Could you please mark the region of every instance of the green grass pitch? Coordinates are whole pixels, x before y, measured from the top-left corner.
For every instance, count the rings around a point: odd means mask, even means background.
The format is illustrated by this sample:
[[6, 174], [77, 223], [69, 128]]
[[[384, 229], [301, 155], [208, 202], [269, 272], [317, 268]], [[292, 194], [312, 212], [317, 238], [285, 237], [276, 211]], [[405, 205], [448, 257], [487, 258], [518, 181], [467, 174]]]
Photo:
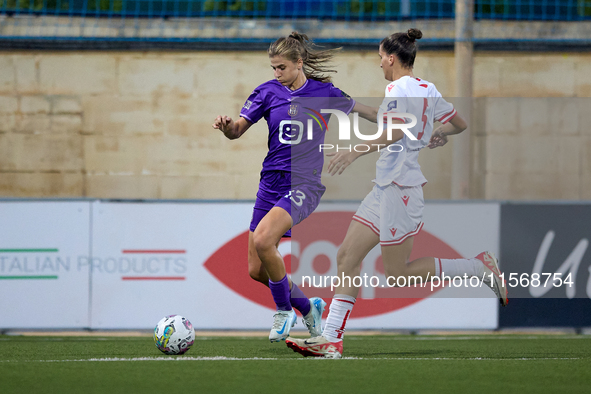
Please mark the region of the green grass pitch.
[[339, 360], [304, 358], [288, 349], [284, 343], [271, 344], [264, 337], [197, 337], [193, 347], [185, 356], [167, 356], [157, 351], [150, 337], [64, 337], [0, 336], [0, 393], [240, 393], [372, 393], [376, 392], [417, 393], [563, 393], [591, 393], [591, 335], [526, 335], [491, 334], [485, 335], [427, 336], [412, 335], [346, 336], [344, 344], [346, 358]]

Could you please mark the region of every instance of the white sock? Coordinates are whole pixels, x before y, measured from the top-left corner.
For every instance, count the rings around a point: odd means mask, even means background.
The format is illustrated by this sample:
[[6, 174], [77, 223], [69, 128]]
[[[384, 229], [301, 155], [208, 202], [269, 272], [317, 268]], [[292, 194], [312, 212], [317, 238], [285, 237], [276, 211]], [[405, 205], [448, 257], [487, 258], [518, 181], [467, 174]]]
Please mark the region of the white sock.
[[326, 322], [323, 334], [324, 337], [331, 342], [341, 342], [345, 331], [345, 326], [355, 303], [356, 299], [351, 296], [340, 294], [335, 294], [329, 308], [329, 313]]
[[441, 259], [435, 258], [435, 266], [436, 276], [441, 278], [444, 275], [452, 278], [458, 276], [462, 277], [466, 274], [468, 277], [475, 276], [482, 276], [483, 270], [483, 265], [481, 261], [475, 258], [467, 259]]

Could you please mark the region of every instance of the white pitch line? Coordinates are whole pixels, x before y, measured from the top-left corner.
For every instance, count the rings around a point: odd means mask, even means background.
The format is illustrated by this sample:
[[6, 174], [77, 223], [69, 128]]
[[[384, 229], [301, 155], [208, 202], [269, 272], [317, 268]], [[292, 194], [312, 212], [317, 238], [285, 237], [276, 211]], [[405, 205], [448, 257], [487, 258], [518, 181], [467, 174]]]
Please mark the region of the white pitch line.
[[[148, 361], [174, 361], [178, 362], [183, 361], [288, 361], [312, 359], [319, 360], [328, 360], [321, 358], [268, 358], [262, 357], [242, 358], [219, 356], [214, 357], [148, 357], [126, 358], [102, 358], [80, 359], [50, 360], [0, 360], [0, 363], [17, 363], [21, 362], [54, 363], [81, 362], [125, 362]], [[521, 358], [487, 358], [483, 357], [471, 358], [435, 357], [436, 358], [418, 357], [376, 358], [354, 357], [343, 357], [342, 360], [376, 360], [385, 361], [389, 360], [398, 361], [505, 361], [533, 361], [556, 360], [580, 360], [584, 358], [529, 358], [525, 357]]]
[[[519, 335], [511, 336], [484, 335], [476, 336], [424, 336], [419, 335], [406, 337], [392, 336], [379, 336], [371, 338], [371, 341], [446, 341], [479, 340], [533, 340], [538, 339], [545, 340], [564, 339], [562, 340], [577, 339], [591, 339], [590, 335], [542, 335], [538, 336], [534, 335], [523, 336]], [[89, 341], [105, 341], [120, 340], [109, 337], [35, 337], [34, 342], [43, 342], [78, 341], [82, 342]], [[367, 336], [362, 337], [356, 336], [349, 336], [346, 340], [355, 341], [368, 341]], [[204, 341], [217, 340], [224, 337], [196, 337], [195, 341]], [[0, 341], [15, 341], [13, 337], [8, 338], [0, 338]], [[143, 340], [144, 338], [129, 337], [124, 339], [139, 340]], [[253, 339], [249, 337], [243, 337], [237, 336], [238, 339]]]
[[[465, 340], [518, 340], [549, 339], [591, 339], [591, 337], [583, 335], [563, 336], [556, 335], [556, 336], [549, 335], [533, 336], [504, 336], [485, 335], [481, 336], [442, 336], [430, 337], [426, 336], [406, 337], [398, 337], [394, 336], [390, 337], [375, 337], [371, 338], [371, 341], [379, 340], [380, 341], [442, 341]], [[364, 341], [368, 340], [367, 337], [348, 337], [347, 340], [351, 340], [358, 341], [356, 340]]]

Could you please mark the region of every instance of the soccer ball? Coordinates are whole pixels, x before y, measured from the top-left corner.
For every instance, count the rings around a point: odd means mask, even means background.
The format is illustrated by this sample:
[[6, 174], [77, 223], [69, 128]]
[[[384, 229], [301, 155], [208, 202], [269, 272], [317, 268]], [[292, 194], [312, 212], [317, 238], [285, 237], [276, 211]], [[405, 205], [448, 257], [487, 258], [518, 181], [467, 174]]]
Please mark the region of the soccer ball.
[[183, 354], [190, 349], [194, 342], [195, 336], [195, 332], [190, 321], [184, 317], [179, 315], [171, 315], [165, 317], [158, 322], [154, 330], [154, 340], [157, 348], [166, 354], [173, 355]]

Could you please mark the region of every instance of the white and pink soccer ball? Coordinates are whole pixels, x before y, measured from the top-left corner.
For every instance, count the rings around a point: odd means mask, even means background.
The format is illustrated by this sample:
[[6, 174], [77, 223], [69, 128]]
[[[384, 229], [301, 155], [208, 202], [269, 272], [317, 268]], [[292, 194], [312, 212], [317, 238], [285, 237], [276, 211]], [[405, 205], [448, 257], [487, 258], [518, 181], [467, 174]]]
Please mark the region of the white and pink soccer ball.
[[154, 340], [157, 348], [164, 353], [170, 355], [178, 355], [183, 354], [188, 351], [194, 342], [195, 336], [195, 331], [190, 321], [184, 317], [179, 315], [169, 315], [159, 321], [154, 330]]

